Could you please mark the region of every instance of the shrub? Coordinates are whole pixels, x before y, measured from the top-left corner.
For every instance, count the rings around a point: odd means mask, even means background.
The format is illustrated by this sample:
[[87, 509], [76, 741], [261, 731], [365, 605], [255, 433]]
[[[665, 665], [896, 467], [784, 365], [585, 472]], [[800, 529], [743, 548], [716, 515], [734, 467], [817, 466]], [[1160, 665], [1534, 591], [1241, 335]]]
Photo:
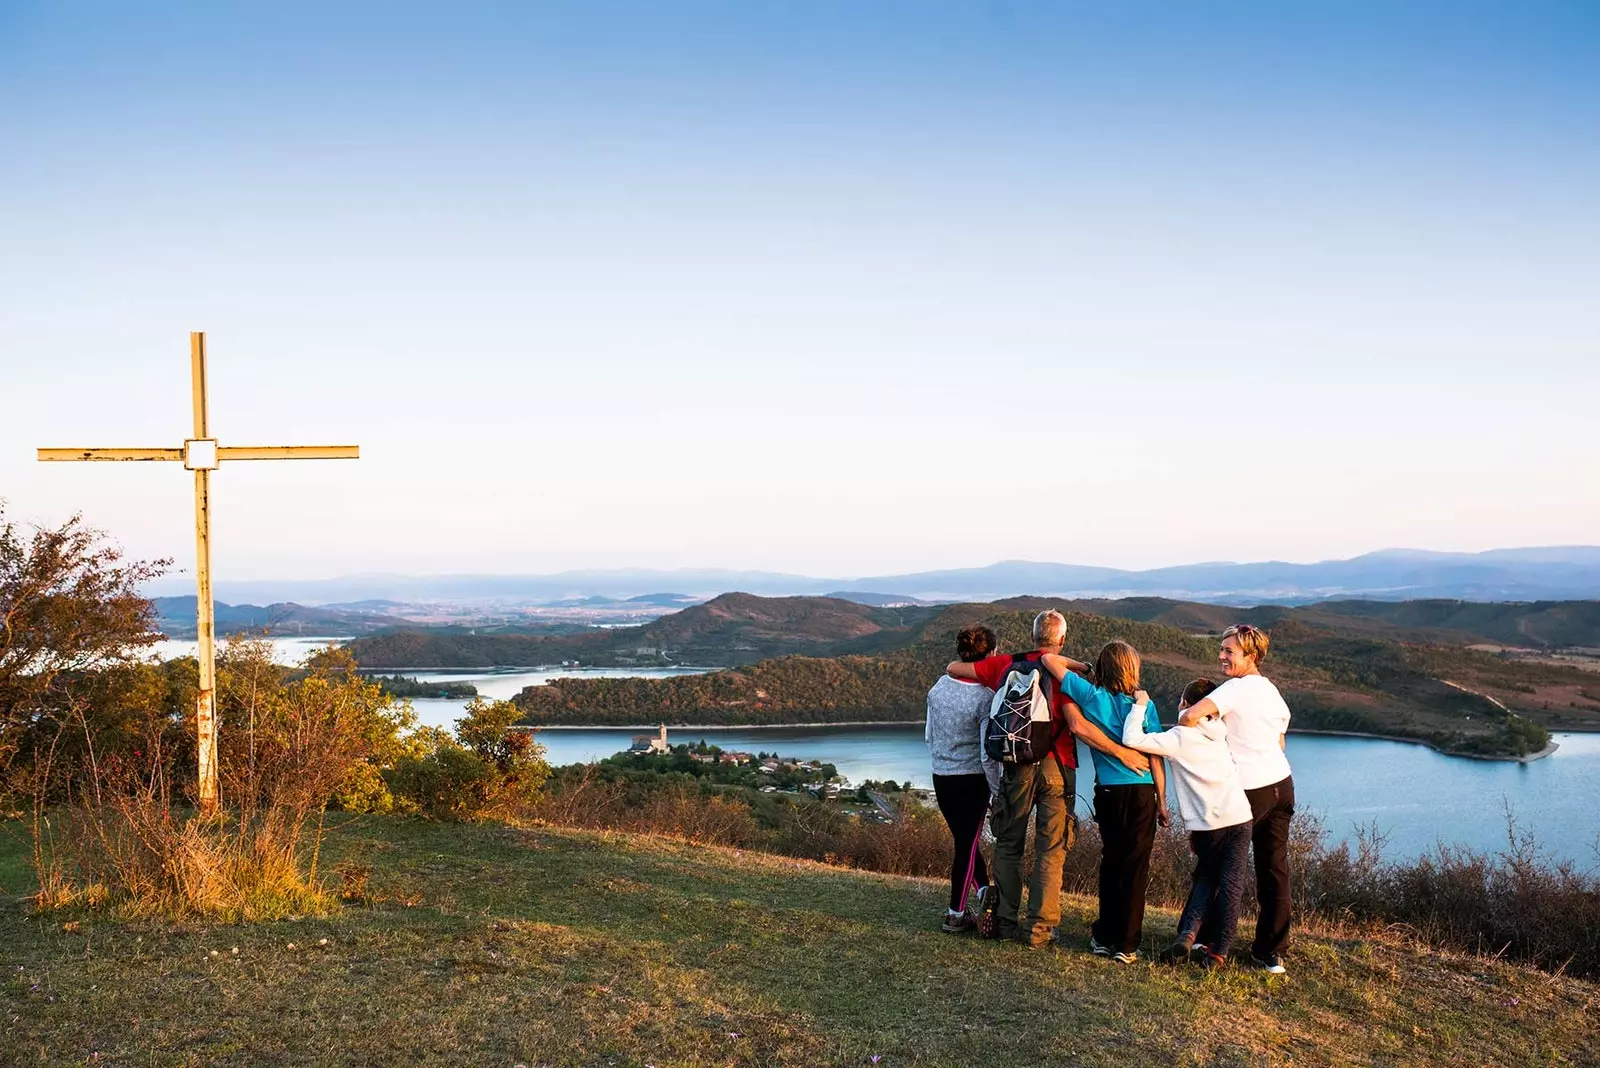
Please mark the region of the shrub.
[[180, 718], [162, 703], [128, 705], [142, 712], [113, 731], [81, 700], [51, 719], [33, 766], [35, 849], [41, 906], [110, 903], [135, 913], [198, 914], [238, 920], [317, 911], [333, 904], [320, 885], [317, 869], [324, 810], [341, 793], [383, 803], [372, 791], [369, 764], [395, 745], [410, 711], [392, 706], [377, 687], [361, 679], [347, 655], [321, 655], [299, 674], [272, 663], [266, 641], [231, 641], [218, 665], [218, 707], [227, 729], [219, 735], [219, 776], [225, 809], [212, 819], [193, 817], [173, 783], [191, 781], [187, 756], [194, 750], [192, 713]]
[[418, 730], [411, 735], [406, 749], [382, 775], [399, 808], [439, 819], [466, 821], [523, 818], [531, 814], [550, 771], [534, 733], [512, 726], [522, 712], [509, 701], [489, 701], [480, 697], [468, 704], [466, 716], [458, 722], [455, 738], [440, 730]]

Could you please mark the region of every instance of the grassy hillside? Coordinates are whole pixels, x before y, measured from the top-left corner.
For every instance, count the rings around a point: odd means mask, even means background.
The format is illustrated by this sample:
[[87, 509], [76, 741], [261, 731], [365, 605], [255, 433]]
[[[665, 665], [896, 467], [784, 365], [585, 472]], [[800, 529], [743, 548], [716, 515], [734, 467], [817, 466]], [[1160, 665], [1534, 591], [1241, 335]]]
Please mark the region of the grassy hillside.
[[[1600, 993], [1594, 984], [1368, 937], [1299, 936], [1283, 979], [1240, 968], [1212, 974], [1145, 963], [1121, 968], [1082, 952], [1093, 902], [1066, 898], [1060, 948], [1038, 951], [939, 934], [942, 884], [654, 838], [549, 830], [521, 832], [370, 819], [338, 828], [327, 845], [328, 865], [370, 872], [366, 899], [331, 917], [246, 926], [118, 922], [94, 915], [31, 917], [22, 909], [24, 843], [0, 833], [0, 1061], [9, 1066], [99, 1063], [153, 1065], [995, 1065], [1580, 1065], [1596, 1063], [1592, 1014]], [[1151, 947], [1172, 936], [1174, 916], [1156, 910], [1146, 922]]]

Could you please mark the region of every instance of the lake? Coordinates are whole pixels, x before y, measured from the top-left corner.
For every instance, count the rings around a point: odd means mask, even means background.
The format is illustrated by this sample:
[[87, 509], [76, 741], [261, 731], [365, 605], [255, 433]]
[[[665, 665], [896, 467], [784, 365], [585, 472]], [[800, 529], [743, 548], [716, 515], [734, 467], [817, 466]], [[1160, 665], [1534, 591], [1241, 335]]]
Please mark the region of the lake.
[[[1424, 746], [1373, 739], [1291, 734], [1288, 743], [1300, 810], [1320, 813], [1331, 835], [1351, 839], [1357, 827], [1375, 825], [1389, 836], [1385, 854], [1394, 859], [1415, 857], [1442, 841], [1490, 851], [1506, 846], [1505, 808], [1509, 805], [1522, 829], [1532, 832], [1549, 856], [1574, 860], [1581, 869], [1600, 869], [1600, 824], [1594, 804], [1600, 800], [1600, 734], [1560, 733], [1556, 754], [1527, 764], [1446, 757]], [[728, 749], [761, 750], [832, 763], [850, 780], [887, 779], [932, 785], [921, 725], [887, 727], [802, 727], [669, 729], [670, 742], [706, 741]], [[483, 672], [398, 672], [427, 680], [472, 682], [487, 698], [509, 698], [525, 687], [565, 676], [611, 677], [687, 675], [703, 669], [548, 669], [529, 671]], [[593, 761], [626, 749], [635, 730], [612, 728], [552, 728], [538, 732], [552, 764]], [[460, 715], [464, 701], [426, 699], [412, 702], [421, 722], [449, 728]], [[273, 639], [280, 661], [293, 663], [331, 639]], [[1086, 815], [1093, 782], [1086, 751], [1080, 745], [1079, 815]], [[193, 654], [194, 642], [166, 642], [166, 656]]]

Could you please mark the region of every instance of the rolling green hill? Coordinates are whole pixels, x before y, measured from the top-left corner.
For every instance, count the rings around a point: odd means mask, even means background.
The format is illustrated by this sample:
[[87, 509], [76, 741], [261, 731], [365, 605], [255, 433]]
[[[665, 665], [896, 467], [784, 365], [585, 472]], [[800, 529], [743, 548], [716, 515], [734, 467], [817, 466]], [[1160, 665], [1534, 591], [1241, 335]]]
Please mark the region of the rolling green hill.
[[639, 626], [621, 627], [570, 634], [474, 634], [452, 631], [405, 629], [358, 639], [347, 646], [364, 669], [467, 668], [550, 665], [573, 659], [589, 666], [688, 664], [700, 666], [730, 666], [793, 653], [826, 656], [886, 651], [908, 645], [921, 625], [941, 614], [937, 606], [873, 607], [835, 598], [809, 597], [767, 598], [732, 592]]
[[[1463, 755], [1518, 756], [1539, 750], [1547, 739], [1544, 727], [1600, 728], [1600, 678], [1573, 668], [1519, 661], [1463, 648], [1406, 644], [1321, 628], [1282, 616], [1273, 627], [1274, 651], [1266, 669], [1290, 702], [1297, 729], [1351, 731], [1420, 741]], [[910, 646], [876, 655], [785, 656], [704, 675], [661, 679], [561, 679], [548, 686], [529, 687], [516, 697], [528, 724], [682, 724], [770, 725], [813, 722], [916, 721], [923, 715], [926, 690], [953, 656], [955, 631], [978, 621], [993, 626], [1006, 650], [1029, 649], [1029, 622], [1044, 600], [1015, 599], [998, 605], [951, 605], [916, 631]], [[1086, 660], [1113, 637], [1128, 640], [1144, 654], [1144, 682], [1169, 720], [1183, 685], [1197, 675], [1216, 676], [1216, 641], [1169, 625], [1070, 612], [1066, 652]]]
[[373, 669], [471, 668], [550, 665], [572, 660], [594, 666], [681, 664], [732, 667], [778, 656], [880, 655], [911, 647], [934, 631], [948, 631], [951, 619], [981, 619], [997, 610], [1038, 610], [1043, 607], [1174, 627], [1189, 633], [1216, 634], [1235, 621], [1273, 628], [1288, 620], [1333, 635], [1401, 643], [1455, 646], [1482, 644], [1511, 647], [1531, 655], [1570, 647], [1600, 647], [1600, 602], [1582, 601], [1519, 603], [1331, 601], [1303, 607], [1263, 606], [1245, 609], [1151, 597], [1076, 600], [1024, 597], [977, 605], [874, 607], [830, 597], [764, 597], [732, 592], [643, 625], [571, 633], [475, 634], [456, 628], [407, 628], [355, 639], [348, 646], [363, 667]]
[[[1075, 601], [1020, 597], [994, 603], [880, 608], [834, 598], [726, 595], [642, 626], [552, 635], [485, 635], [405, 630], [356, 640], [349, 646], [366, 669], [548, 665], [571, 659], [588, 666], [687, 664], [730, 668], [706, 675], [659, 680], [568, 679], [518, 695], [528, 723], [537, 724], [757, 724], [913, 720], [921, 718], [926, 690], [953, 654], [955, 631], [982, 620], [997, 628], [1006, 650], [1028, 649], [1030, 617], [1044, 607], [1060, 607], [1069, 613], [1068, 652], [1086, 660], [1111, 637], [1129, 639], [1145, 656], [1147, 686], [1169, 716], [1187, 679], [1216, 672], [1215, 634], [1232, 621], [1247, 620], [1271, 629], [1275, 648], [1266, 670], [1287, 694], [1299, 729], [1347, 731], [1418, 740], [1461, 755], [1519, 756], [1543, 747], [1546, 728], [1600, 729], [1600, 674], [1542, 658], [1550, 646], [1600, 644], [1600, 603], [1473, 604], [1461, 602], [1332, 602], [1301, 608], [1274, 606], [1238, 609], [1155, 598]], [[1521, 636], [1515, 655], [1468, 648], [1473, 644], [1505, 646]]]

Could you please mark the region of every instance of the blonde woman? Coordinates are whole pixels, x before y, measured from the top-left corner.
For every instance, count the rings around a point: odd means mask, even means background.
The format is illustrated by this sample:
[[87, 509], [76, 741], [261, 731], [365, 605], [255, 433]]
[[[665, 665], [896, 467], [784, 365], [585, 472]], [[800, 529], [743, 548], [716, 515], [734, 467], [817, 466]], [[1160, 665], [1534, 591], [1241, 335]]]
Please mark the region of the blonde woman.
[[[1227, 729], [1227, 741], [1253, 814], [1252, 839], [1259, 909], [1251, 957], [1254, 964], [1275, 975], [1287, 971], [1280, 957], [1288, 939], [1292, 908], [1288, 852], [1290, 824], [1295, 807], [1293, 778], [1285, 750], [1290, 711], [1276, 687], [1259, 669], [1271, 645], [1267, 632], [1248, 624], [1236, 624], [1224, 632], [1219, 661], [1227, 680], [1208, 696], [1183, 712], [1179, 724], [1192, 726], [1212, 715], [1219, 716]], [[1202, 929], [1199, 939], [1208, 946], [1221, 933]]]

